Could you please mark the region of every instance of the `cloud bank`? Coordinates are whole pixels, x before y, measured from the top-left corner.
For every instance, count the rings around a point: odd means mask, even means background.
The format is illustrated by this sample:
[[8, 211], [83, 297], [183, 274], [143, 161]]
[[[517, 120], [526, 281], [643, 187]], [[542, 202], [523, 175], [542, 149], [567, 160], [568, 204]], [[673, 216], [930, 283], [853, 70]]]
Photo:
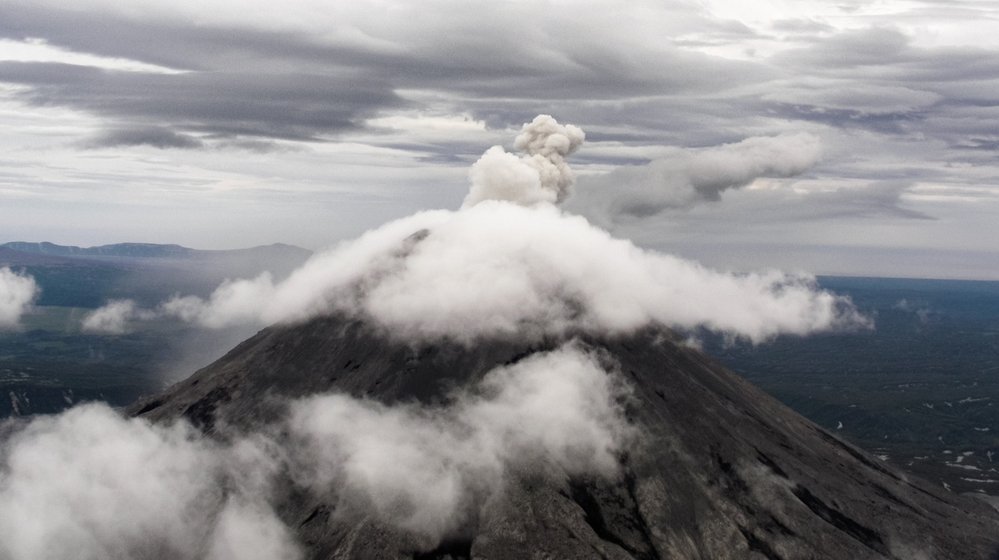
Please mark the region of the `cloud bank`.
[[[159, 312], [215, 329], [235, 324], [299, 321], [336, 310], [367, 318], [392, 336], [420, 343], [445, 338], [469, 343], [488, 337], [539, 337], [577, 332], [627, 333], [651, 324], [686, 330], [706, 328], [759, 343], [783, 333], [802, 335], [818, 331], [869, 325], [848, 300], [818, 289], [812, 276], [771, 271], [737, 274], [715, 271], [688, 260], [641, 249], [552, 204], [566, 197], [574, 179], [565, 159], [584, 141], [583, 131], [542, 114], [526, 125], [514, 143], [526, 155], [516, 156], [491, 147], [471, 169], [471, 189], [460, 211], [425, 211], [384, 225], [313, 258], [283, 281], [275, 283], [270, 275], [225, 282], [206, 300], [192, 296], [174, 298], [162, 305]], [[747, 184], [758, 176], [787, 176], [802, 172], [816, 161], [819, 151], [817, 139], [807, 134], [753, 139], [695, 153], [681, 152], [640, 170], [633, 186], [626, 175], [608, 203], [611, 212], [636, 212], [635, 197], [644, 195], [647, 212], [718, 196], [723, 190]]]
[[0, 330], [19, 327], [21, 317], [26, 313], [41, 291], [32, 276], [12, 271], [9, 267], [2, 267], [0, 271]]
[[813, 276], [769, 271], [735, 274], [710, 270], [694, 262], [639, 248], [627, 240], [617, 239], [578, 216], [569, 215], [549, 205], [528, 208], [493, 200], [457, 212], [430, 211], [392, 222], [328, 252], [317, 255], [284, 281], [273, 285], [267, 277], [228, 282], [207, 300], [189, 297], [168, 302], [165, 308], [180, 311], [177, 315], [212, 328], [251, 320], [260, 324], [296, 321], [333, 311], [343, 311], [368, 318], [394, 336], [419, 342], [445, 338], [471, 343], [480, 338], [517, 336], [534, 337], [578, 331], [624, 333], [655, 323], [684, 330], [707, 328], [760, 343], [781, 333], [797, 334], [867, 325], [848, 300], [817, 288]]
[[160, 427], [138, 419], [124, 419], [104, 405], [82, 405], [57, 416], [34, 418], [0, 445], [0, 557], [18, 560], [109, 559], [145, 558], [294, 560], [300, 557], [298, 546], [275, 512], [271, 489], [279, 473], [289, 474], [342, 515], [368, 516], [408, 532], [430, 549], [473, 519], [474, 511], [500, 492], [506, 480], [525, 470], [563, 478], [573, 475], [617, 476], [617, 454], [636, 441], [634, 428], [625, 421], [620, 405], [628, 392], [620, 376], [606, 373], [595, 357], [572, 345], [490, 371], [478, 385], [453, 395], [449, 406], [387, 406], [342, 395], [321, 395], [289, 403], [289, 417], [267, 433], [230, 434], [229, 444], [202, 437], [185, 422]]

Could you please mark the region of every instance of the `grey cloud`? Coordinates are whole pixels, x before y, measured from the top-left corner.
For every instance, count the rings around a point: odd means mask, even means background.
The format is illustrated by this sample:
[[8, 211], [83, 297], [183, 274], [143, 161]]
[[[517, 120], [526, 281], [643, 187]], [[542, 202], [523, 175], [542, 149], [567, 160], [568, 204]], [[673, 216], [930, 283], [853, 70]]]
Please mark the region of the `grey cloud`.
[[801, 48], [787, 50], [775, 56], [773, 62], [791, 67], [812, 76], [834, 76], [870, 84], [899, 85], [911, 84], [914, 89], [940, 82], [956, 80], [980, 80], [986, 77], [999, 78], [999, 63], [992, 50], [970, 46], [944, 47], [916, 47], [910, 36], [897, 29], [886, 27], [869, 27], [862, 29], [845, 31], [829, 36], [816, 38]]
[[[923, 212], [906, 207], [902, 200], [903, 195], [911, 189], [912, 184], [905, 181], [887, 180], [855, 188], [839, 188], [811, 193], [777, 193], [771, 198], [771, 216], [776, 218], [777, 198], [792, 206], [785, 216], [785, 219], [803, 221], [821, 219], [828, 220], [845, 217], [876, 216], [923, 220], [931, 220], [935, 217]], [[758, 209], [765, 215], [767, 211], [763, 209]], [[787, 208], [780, 208], [782, 212]]]
[[813, 19], [803, 18], [795, 19], [783, 19], [774, 21], [771, 25], [771, 28], [776, 31], [782, 32], [806, 34], [827, 33], [835, 32], [835, 28], [827, 23]]
[[777, 103], [770, 106], [772, 113], [788, 119], [810, 121], [842, 128], [855, 128], [864, 129], [884, 134], [899, 135], [908, 133], [925, 118], [925, 113], [921, 111], [915, 112], [898, 111], [873, 113], [865, 110], [834, 108], [812, 105]]
[[[499, 23], [486, 29], [477, 24], [479, 17], [444, 18], [416, 31], [404, 27], [362, 31], [395, 47], [375, 49], [340, 38], [318, 40], [310, 35], [212, 25], [184, 25], [180, 21], [127, 18], [114, 14], [14, 5], [0, 24], [0, 36], [16, 39], [40, 37], [59, 47], [111, 57], [121, 57], [188, 71], [180, 74], [145, 74], [37, 64], [0, 66], [0, 80], [30, 87], [20, 98], [36, 104], [69, 106], [107, 118], [107, 129], [154, 125], [182, 132], [316, 141], [327, 135], [358, 128], [366, 115], [403, 105], [396, 89], [426, 89], [443, 91], [447, 98], [490, 99], [489, 103], [521, 103], [519, 114], [489, 120], [492, 126], [515, 125], [541, 112], [551, 112], [589, 100], [699, 92], [717, 92], [742, 83], [762, 81], [775, 75], [763, 65], [735, 62], [670, 46], [669, 41], [639, 44], [623, 36], [607, 41], [587, 20], [570, 17], [562, 21], [524, 18], [520, 7], [497, 7], [491, 15]], [[735, 23], [707, 21], [710, 33], [750, 33]], [[449, 41], [439, 41], [436, 31], [446, 35]], [[344, 20], [344, 30], [358, 23]], [[552, 100], [546, 108], [536, 100]]]
[[[913, 34], [930, 18], [958, 17], [944, 23], [989, 19], [995, 9], [975, 3], [911, 3], [889, 17], [867, 11], [861, 1], [835, 7], [824, 17], [741, 24], [689, 3], [649, 3], [639, 20], [632, 11], [569, 10], [553, 4], [492, 3], [470, 14], [447, 3], [391, 4], [392, 15], [342, 3], [329, 26], [302, 24], [282, 11], [275, 24], [251, 14], [237, 21], [180, 7], [123, 11], [97, 7], [69, 9], [36, 1], [4, 4], [0, 36], [16, 40], [35, 36], [72, 51], [131, 59], [183, 71], [179, 73], [120, 72], [57, 64], [1, 64], [0, 81], [19, 85], [5, 95], [41, 107], [66, 107], [99, 117], [98, 132], [84, 133], [72, 144], [190, 146], [200, 140], [204, 149], [274, 152], [304, 141], [350, 140], [410, 152], [415, 182], [435, 183], [458, 205], [457, 172], [444, 185], [439, 176], [426, 180], [427, 163], [443, 163], [452, 169], [472, 161], [482, 147], [467, 138], [415, 138], [405, 130], [370, 129], [366, 120], [396, 113], [467, 114], [486, 123], [485, 137], [522, 124], [540, 112], [585, 125], [590, 141], [603, 145], [577, 153], [581, 178], [620, 164], [642, 165], [654, 146], [710, 147], [745, 139], [804, 131], [821, 138], [830, 149], [823, 164], [808, 170], [810, 177], [831, 186], [899, 179], [951, 185], [994, 181], [999, 173], [994, 153], [999, 83], [999, 60], [993, 47], [966, 41], [964, 46], [932, 46]], [[393, 194], [411, 208], [428, 205], [402, 187]], [[736, 57], [708, 56], [728, 50]], [[35, 177], [35, 185], [58, 179]]]
[[999, 153], [999, 136], [994, 136], [990, 137], [982, 137], [978, 138], [974, 137], [966, 138], [960, 143], [954, 146], [954, 148], [976, 150], [981, 150]]
[[[888, 180], [848, 187], [832, 187], [823, 185], [821, 181], [811, 180], [808, 184], [792, 183], [775, 188], [733, 191], [726, 198], [725, 204], [704, 206], [693, 212], [671, 212], [668, 219], [656, 223], [672, 231], [674, 235], [684, 233], [702, 238], [722, 232], [733, 233], [742, 232], [746, 239], [754, 233], [765, 235], [775, 224], [781, 232], [779, 243], [788, 243], [783, 237], [790, 231], [807, 231], [814, 228], [833, 227], [837, 224], [875, 218], [884, 223], [903, 223], [910, 220], [929, 221], [936, 220], [934, 216], [913, 207], [904, 199], [912, 190], [912, 183], [904, 180]], [[669, 237], [659, 231], [658, 236]], [[766, 244], [778, 243], [777, 239]], [[624, 224], [625, 229], [632, 224]]]
[[778, 57], [778, 62], [789, 62], [799, 65], [822, 69], [829, 68], [849, 68], [872, 65], [883, 65], [903, 58], [909, 47], [909, 38], [897, 29], [877, 27], [863, 29], [843, 32], [815, 41], [813, 45], [802, 49], [788, 51]]
[[[219, 72], [176, 74], [176, 75], [107, 71], [64, 64], [0, 62], [0, 80], [26, 85], [31, 89], [21, 96], [31, 104], [64, 106], [87, 111], [106, 117], [113, 123], [123, 120], [168, 123], [172, 128], [227, 137], [244, 136], [317, 141], [320, 137], [358, 128], [364, 118], [377, 110], [403, 103], [385, 84], [343, 76], [294, 74], [290, 75], [271, 74], [263, 75]], [[121, 140], [122, 134], [110, 135], [109, 140]], [[129, 132], [124, 138], [136, 138], [136, 132]]]
[[160, 127], [143, 127], [139, 128], [132, 128], [109, 130], [94, 137], [84, 143], [85, 147], [110, 147], [144, 145], [160, 148], [169, 148], [190, 149], [202, 147], [203, 143], [200, 139], [184, 134], [180, 134], [168, 129]]

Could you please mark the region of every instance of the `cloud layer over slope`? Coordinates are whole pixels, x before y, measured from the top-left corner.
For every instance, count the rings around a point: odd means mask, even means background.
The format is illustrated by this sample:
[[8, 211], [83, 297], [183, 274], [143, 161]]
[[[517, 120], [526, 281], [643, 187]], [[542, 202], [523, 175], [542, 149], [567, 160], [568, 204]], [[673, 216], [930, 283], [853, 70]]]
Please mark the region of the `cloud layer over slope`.
[[501, 491], [506, 477], [524, 470], [562, 478], [572, 475], [616, 476], [618, 454], [636, 435], [621, 413], [619, 401], [628, 393], [618, 375], [606, 373], [596, 359], [572, 345], [489, 372], [480, 384], [453, 395], [451, 404], [441, 407], [387, 406], [342, 395], [319, 395], [291, 403], [289, 417], [265, 433], [233, 434], [228, 444], [204, 438], [184, 422], [166, 427], [122, 417], [104, 405], [82, 405], [57, 416], [36, 418], [0, 442], [0, 558], [17, 560], [122, 559], [145, 557], [222, 560], [293, 560], [300, 557], [298, 547], [274, 511], [269, 488], [279, 473], [288, 474], [346, 515], [367, 516], [408, 531], [429, 549], [463, 526], [490, 497]]

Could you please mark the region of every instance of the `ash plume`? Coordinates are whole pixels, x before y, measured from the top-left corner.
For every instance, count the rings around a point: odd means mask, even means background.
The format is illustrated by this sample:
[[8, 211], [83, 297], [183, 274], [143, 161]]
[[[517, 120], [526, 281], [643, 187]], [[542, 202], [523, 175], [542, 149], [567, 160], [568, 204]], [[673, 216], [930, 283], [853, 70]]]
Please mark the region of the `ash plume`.
[[819, 138], [806, 132], [766, 137], [751, 137], [735, 143], [695, 150], [675, 149], [645, 165], [620, 167], [605, 175], [589, 177], [581, 183], [571, 208], [594, 218], [601, 223], [607, 224], [652, 216], [671, 209], [684, 209], [707, 202], [719, 200], [725, 190], [742, 188], [763, 177], [784, 178], [797, 176], [811, 169], [821, 158], [821, 143]]
[[29, 309], [40, 293], [40, 289], [32, 276], [14, 271], [7, 267], [2, 267], [0, 271], [0, 330], [16, 328], [20, 325], [20, 319]]

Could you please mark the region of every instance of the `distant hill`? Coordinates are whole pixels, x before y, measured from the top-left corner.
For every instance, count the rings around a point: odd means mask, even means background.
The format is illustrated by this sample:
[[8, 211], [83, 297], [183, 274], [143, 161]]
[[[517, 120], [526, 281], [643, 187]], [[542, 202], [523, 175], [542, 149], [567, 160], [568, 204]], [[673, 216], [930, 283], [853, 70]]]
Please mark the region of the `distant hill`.
[[257, 254], [265, 254], [276, 256], [293, 255], [300, 258], [307, 258], [312, 252], [306, 249], [286, 244], [275, 244], [244, 249], [228, 250], [198, 250], [174, 244], [122, 243], [90, 247], [84, 247], [60, 245], [48, 242], [32, 242], [16, 241], [2, 244], [0, 248], [28, 254], [62, 257], [102, 257], [147, 258], [162, 259], [160, 258], [185, 259], [192, 258], [242, 256]]
[[48, 242], [29, 242], [18, 241], [6, 243], [2, 247], [25, 253], [67, 257], [113, 257], [166, 258], [189, 257], [195, 250], [178, 245], [170, 244], [123, 243], [91, 247], [85, 247], [59, 245]]

